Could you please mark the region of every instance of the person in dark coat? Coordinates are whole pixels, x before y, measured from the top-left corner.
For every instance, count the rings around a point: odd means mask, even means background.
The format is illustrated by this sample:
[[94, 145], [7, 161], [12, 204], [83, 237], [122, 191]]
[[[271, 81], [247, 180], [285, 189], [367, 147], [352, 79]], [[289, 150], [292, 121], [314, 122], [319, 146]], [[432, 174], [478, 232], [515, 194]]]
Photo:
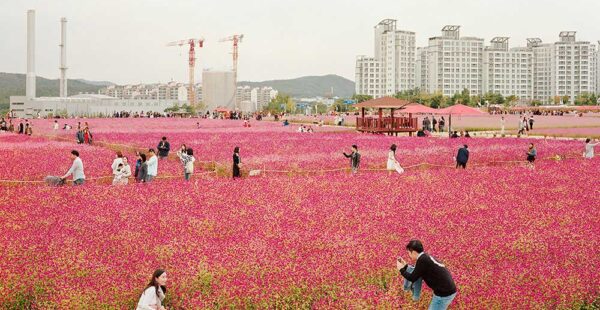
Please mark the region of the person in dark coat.
[[24, 132], [24, 125], [22, 121], [19, 124], [19, 128], [18, 132], [19, 134], [23, 134]]
[[457, 154], [456, 159], [457, 165], [456, 163], [456, 168], [463, 167], [461, 168], [465, 169], [468, 161], [469, 155], [468, 147], [466, 144], [461, 148], [459, 149]]
[[357, 145], [352, 145], [352, 153], [347, 155], [344, 151], [343, 154], [346, 158], [350, 158], [351, 168], [353, 174], [357, 173], [360, 165], [360, 161], [361, 157], [360, 153], [358, 151]]
[[148, 166], [146, 160], [146, 154], [140, 153], [142, 154], [139, 154], [141, 160], [141, 164], [138, 175], [137, 180], [139, 182], [146, 182], [146, 181], [148, 174]]
[[236, 146], [234, 149], [233, 158], [233, 178], [237, 178], [241, 177], [241, 168], [240, 170], [241, 163], [241, 159], [239, 154], [239, 150], [240, 148]]
[[168, 142], [166, 137], [162, 137], [162, 138], [157, 147], [158, 151], [158, 155], [159, 159], [162, 159], [167, 158], [170, 150], [170, 143]]

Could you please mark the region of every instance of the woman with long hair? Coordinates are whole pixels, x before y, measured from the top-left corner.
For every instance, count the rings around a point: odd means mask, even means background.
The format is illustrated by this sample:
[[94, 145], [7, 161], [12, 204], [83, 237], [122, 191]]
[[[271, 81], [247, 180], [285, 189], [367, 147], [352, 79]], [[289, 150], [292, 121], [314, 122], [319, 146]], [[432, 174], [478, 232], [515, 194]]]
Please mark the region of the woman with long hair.
[[146, 154], [142, 153], [139, 154], [141, 160], [141, 164], [137, 179], [138, 182], [145, 182], [148, 174], [148, 165], [146, 161]]
[[400, 174], [404, 172], [404, 170], [400, 165], [396, 157], [395, 153], [398, 147], [394, 144], [392, 144], [388, 153], [387, 165], [387, 169], [389, 173], [390, 176], [394, 170], [398, 172]]
[[167, 275], [165, 270], [161, 269], [157, 269], [153, 274], [150, 281], [144, 290], [137, 305], [137, 310], [165, 310], [165, 307], [162, 306], [162, 303], [165, 298], [166, 290]]
[[241, 163], [241, 159], [239, 154], [239, 150], [240, 148], [236, 146], [234, 149], [233, 158], [233, 178], [237, 178], [241, 177], [241, 171], [240, 167]]

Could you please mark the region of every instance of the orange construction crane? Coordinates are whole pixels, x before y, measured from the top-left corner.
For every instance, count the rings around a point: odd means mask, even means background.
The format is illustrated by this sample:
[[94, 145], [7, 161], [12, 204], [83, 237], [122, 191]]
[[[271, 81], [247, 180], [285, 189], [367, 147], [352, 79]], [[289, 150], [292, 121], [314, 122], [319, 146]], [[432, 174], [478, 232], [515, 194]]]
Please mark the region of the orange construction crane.
[[[239, 56], [238, 47], [238, 43], [241, 43], [244, 37], [243, 33], [238, 35], [233, 35], [222, 39], [218, 41], [221, 42], [232, 41], [233, 43], [233, 62], [234, 84], [234, 90], [238, 89], [237, 88], [237, 74], [238, 54]], [[236, 99], [235, 105], [236, 109], [240, 109], [239, 104]]]
[[195, 45], [197, 44], [199, 48], [203, 47], [204, 38], [198, 39], [189, 39], [171, 42], [165, 46], [182, 46], [188, 44], [189, 46], [189, 78], [188, 97], [188, 101], [190, 106], [195, 107], [196, 103], [194, 76], [195, 60], [196, 60], [195, 53]]

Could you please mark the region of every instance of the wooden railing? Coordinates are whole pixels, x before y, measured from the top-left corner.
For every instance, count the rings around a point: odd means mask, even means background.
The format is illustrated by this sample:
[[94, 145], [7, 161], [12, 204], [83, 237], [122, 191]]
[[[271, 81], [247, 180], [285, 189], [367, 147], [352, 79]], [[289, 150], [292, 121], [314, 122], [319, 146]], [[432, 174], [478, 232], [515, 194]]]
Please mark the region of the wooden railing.
[[385, 117], [381, 118], [375, 117], [358, 117], [356, 120], [356, 128], [358, 131], [375, 132], [415, 132], [418, 130], [417, 123], [417, 118], [401, 117]]

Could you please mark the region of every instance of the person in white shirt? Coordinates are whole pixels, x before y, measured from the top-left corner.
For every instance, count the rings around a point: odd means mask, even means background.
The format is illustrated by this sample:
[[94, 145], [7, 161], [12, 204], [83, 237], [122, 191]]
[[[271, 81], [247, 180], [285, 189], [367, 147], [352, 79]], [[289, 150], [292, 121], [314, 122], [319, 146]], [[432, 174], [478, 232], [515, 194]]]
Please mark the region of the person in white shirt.
[[161, 269], [157, 269], [153, 274], [151, 279], [149, 283], [146, 287], [141, 296], [137, 306], [136, 310], [167, 310], [161, 305], [165, 298], [166, 290], [167, 274], [165, 270]]
[[501, 126], [501, 130], [500, 134], [503, 135], [505, 134], [505, 120], [503, 115], [501, 118], [500, 124]]
[[388, 153], [387, 165], [387, 169], [389, 173], [390, 176], [394, 170], [398, 172], [400, 174], [404, 172], [404, 170], [400, 165], [396, 158], [395, 153], [397, 146], [394, 144], [392, 144]]
[[116, 175], [118, 166], [123, 164], [123, 155], [121, 151], [117, 151], [115, 157], [112, 164], [111, 165], [113, 175]]
[[69, 175], [73, 174], [73, 185], [81, 185], [84, 183], [85, 179], [82, 160], [79, 157], [79, 152], [75, 150], [71, 150], [71, 158], [73, 159], [73, 163], [71, 167], [67, 172], [66, 174], [61, 177], [62, 180], [66, 179]]
[[150, 182], [157, 176], [158, 168], [158, 159], [155, 153], [154, 149], [149, 149], [149, 153], [150, 157], [147, 162], [148, 170], [148, 174], [146, 178], [145, 182]]
[[585, 147], [584, 158], [588, 159], [592, 159], [594, 156], [594, 147], [600, 144], [600, 142], [592, 143], [592, 141], [589, 137], [588, 139], [587, 137]]
[[54, 130], [58, 130], [59, 129], [59, 125], [57, 120], [55, 120], [54, 123], [53, 128]]
[[129, 166], [127, 157], [122, 157], [122, 163], [118, 164], [116, 171], [115, 176], [113, 180], [113, 185], [127, 185], [128, 183], [128, 179], [132, 174], [130, 164]]

